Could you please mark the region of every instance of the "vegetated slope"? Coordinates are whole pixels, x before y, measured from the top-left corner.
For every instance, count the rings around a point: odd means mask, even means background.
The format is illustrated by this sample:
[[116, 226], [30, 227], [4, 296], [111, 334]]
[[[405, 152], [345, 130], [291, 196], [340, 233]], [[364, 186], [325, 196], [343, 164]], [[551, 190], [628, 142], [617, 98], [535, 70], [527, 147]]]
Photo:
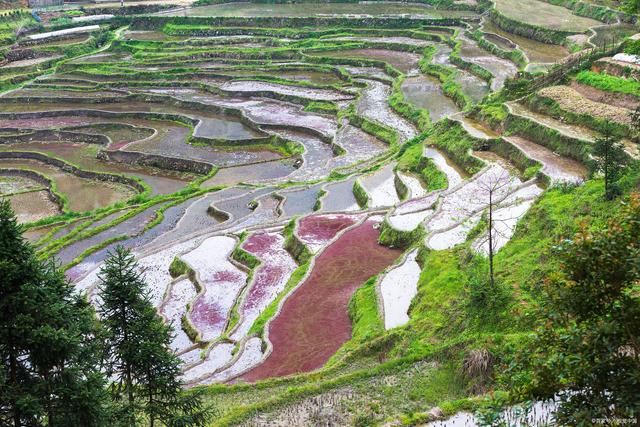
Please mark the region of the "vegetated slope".
[[[418, 292], [409, 309], [409, 322], [404, 326], [386, 331], [379, 313], [374, 279], [357, 291], [350, 303], [350, 315], [353, 322], [353, 336], [323, 368], [313, 373], [264, 381], [251, 386], [242, 383], [208, 388], [208, 398], [222, 416], [214, 425], [300, 425], [333, 423], [337, 425], [376, 425], [391, 421], [409, 425], [420, 424], [434, 418], [428, 411], [438, 406], [446, 416], [462, 410], [495, 412], [494, 405], [507, 395], [503, 392], [520, 380], [526, 381], [528, 373], [513, 370], [516, 356], [525, 350], [539, 316], [538, 307], [544, 302], [540, 288], [545, 278], [559, 269], [558, 242], [571, 237], [583, 223], [597, 229], [624, 206], [626, 197], [639, 186], [640, 171], [636, 160], [625, 169], [620, 183], [621, 197], [610, 201], [603, 198], [604, 184], [600, 177], [592, 177], [582, 184], [556, 184], [547, 189], [520, 221], [513, 237], [496, 255], [496, 288], [487, 291], [487, 263], [473, 249], [471, 243], [482, 229], [484, 220], [470, 233], [466, 243], [449, 250], [431, 251], [421, 248], [417, 257], [422, 270], [418, 285]], [[437, 126], [426, 134], [426, 139], [447, 148], [459, 165], [469, 160], [467, 152], [474, 144], [461, 138], [455, 126]], [[612, 93], [630, 92], [632, 83], [589, 74], [583, 70], [574, 79]], [[497, 129], [503, 129], [508, 117], [505, 107], [497, 104], [480, 106], [474, 111]], [[404, 170], [420, 164], [417, 145], [411, 145], [399, 162]], [[538, 135], [540, 144], [556, 144], [556, 151], [571, 142], [557, 132]], [[577, 147], [564, 147], [567, 154]], [[525, 173], [534, 173], [539, 168], [532, 168]]]
[[[170, 284], [171, 261], [199, 250], [199, 262], [179, 274], [219, 290], [222, 282], [209, 274], [212, 248], [197, 242], [206, 233], [225, 235], [263, 228], [278, 235], [277, 242], [290, 241], [279, 235], [296, 190], [309, 195], [296, 214], [356, 210], [360, 206], [388, 211], [409, 193], [451, 189], [458, 203], [446, 210], [452, 217], [468, 192], [452, 190], [492, 170], [515, 170], [521, 184], [558, 179], [544, 161], [558, 158], [578, 165], [575, 181], [582, 181], [591, 142], [604, 130], [604, 120], [590, 120], [611, 110], [611, 94], [626, 94], [633, 104], [637, 89], [630, 80], [590, 74], [577, 76], [571, 86], [555, 81], [536, 87], [535, 76], [525, 73], [517, 83], [506, 79], [506, 90], [485, 100], [476, 110], [470, 107], [486, 94], [472, 90], [476, 80], [487, 84], [499, 74], [470, 61], [487, 55], [479, 48], [462, 50], [454, 41], [463, 32], [404, 30], [404, 41], [326, 41], [320, 32], [339, 37], [346, 29], [226, 28], [235, 35], [218, 37], [216, 25], [191, 26], [178, 17], [161, 30], [108, 33], [116, 39], [111, 49], [61, 64], [57, 71], [4, 99], [2, 110], [19, 114], [5, 119], [14, 129], [32, 121], [32, 109], [97, 110], [77, 123], [42, 110], [42, 128], [65, 126], [61, 136], [75, 139], [73, 130], [103, 126], [91, 141], [114, 149], [102, 156], [116, 156], [127, 147], [152, 150], [151, 156], [172, 155], [161, 167], [181, 165], [200, 177], [181, 176], [180, 190], [160, 191], [155, 170], [135, 175], [141, 193], [123, 204], [84, 215], [92, 217], [65, 236], [59, 228], [43, 230], [41, 255], [66, 254], [72, 280], [94, 270], [115, 240], [146, 248], [147, 271], [159, 300], [165, 291], [188, 290], [171, 317], [184, 328], [181, 358], [189, 365], [185, 371], [190, 385], [233, 381], [239, 384], [209, 386], [207, 395], [220, 416], [214, 424], [303, 425], [307, 424], [368, 425], [390, 421], [417, 423], [431, 418], [425, 413], [437, 404], [447, 416], [458, 410], [490, 405], [478, 396], [491, 389], [504, 389], [513, 355], [523, 349], [540, 303], [538, 284], [558, 266], [553, 247], [585, 218], [598, 224], [618, 209], [620, 201], [602, 201], [602, 183], [597, 179], [580, 186], [561, 184], [546, 191], [520, 223], [514, 238], [496, 255], [496, 285], [488, 288], [487, 260], [478, 255], [477, 239], [486, 232], [486, 214], [472, 212], [473, 226], [467, 229], [450, 217], [452, 229], [463, 228], [462, 243], [450, 250], [427, 250], [422, 228], [395, 233], [383, 229], [379, 239], [416, 255], [421, 272], [406, 324], [386, 332], [380, 309], [379, 281], [401, 250], [378, 246], [378, 226], [367, 229], [366, 243], [378, 251], [381, 259], [367, 258], [362, 242], [337, 240], [311, 262], [305, 247], [300, 265], [287, 281], [277, 282], [286, 289], [263, 298], [266, 306], [246, 335], [233, 328], [240, 322], [242, 289], [259, 292], [260, 269], [238, 275], [225, 293], [225, 318], [192, 318], [199, 309], [188, 280]], [[416, 73], [420, 72], [438, 77], [424, 86], [452, 99], [475, 123], [460, 114], [431, 126], [429, 110], [410, 105], [401, 92], [405, 72]], [[120, 138], [109, 131], [115, 117], [131, 129], [154, 128], [150, 136], [141, 131]], [[348, 177], [321, 190], [294, 182], [301, 177], [329, 182]], [[624, 195], [636, 186], [637, 168], [631, 168], [621, 186]], [[246, 385], [240, 382], [317, 369], [313, 372]], [[351, 38], [371, 31], [382, 40], [394, 30], [359, 28]], [[403, 55], [412, 61], [396, 71], [390, 62]], [[628, 137], [629, 123], [621, 118], [615, 134]], [[76, 160], [81, 149], [54, 152]], [[222, 183], [230, 187], [215, 194], [207, 183]], [[413, 191], [398, 171], [412, 172]], [[198, 334], [198, 328], [216, 326], [215, 334]], [[582, 103], [560, 103], [568, 92]], [[426, 206], [418, 213], [421, 223], [432, 210]], [[301, 166], [294, 181], [290, 162]], [[43, 97], [35, 107], [28, 100], [31, 95]], [[266, 58], [284, 63], [256, 65]], [[115, 163], [91, 161], [88, 168]], [[77, 212], [57, 219], [71, 221], [75, 221]], [[337, 45], [346, 58], [332, 57]], [[99, 150], [86, 147], [82, 150], [94, 157]], [[318, 83], [295, 77], [304, 72]], [[36, 129], [20, 138], [45, 134]], [[406, 43], [414, 38], [434, 45]], [[332, 165], [350, 166], [331, 173]], [[340, 293], [337, 305], [329, 293]], [[234, 179], [215, 181], [226, 173]], [[220, 262], [234, 263], [224, 253]], [[355, 272], [355, 263], [369, 267]], [[353, 238], [353, 229], [340, 238]], [[630, 108], [617, 106], [620, 115]]]
[[[341, 424], [348, 424], [362, 417], [372, 422], [408, 417], [415, 420], [429, 418], [419, 414], [437, 406], [449, 413], [478, 406], [483, 400], [471, 397], [477, 392], [504, 385], [502, 376], [531, 331], [533, 311], [539, 296], [538, 285], [547, 274], [558, 268], [553, 249], [560, 239], [572, 235], [581, 221], [589, 221], [597, 226], [621, 207], [621, 200], [603, 201], [603, 182], [591, 179], [582, 186], [562, 186], [546, 191], [519, 224], [516, 234], [498, 254], [496, 260], [497, 276], [502, 285], [492, 300], [484, 300], [475, 285], [486, 278], [486, 265], [466, 244], [451, 250], [423, 252], [418, 256], [422, 269], [417, 295], [410, 310], [410, 321], [406, 326], [385, 332], [377, 313], [371, 285], [365, 285], [352, 300], [351, 313], [355, 320], [353, 337], [323, 369], [315, 373], [287, 379], [262, 382], [256, 386], [239, 385], [211, 387], [208, 394], [210, 401], [223, 414], [219, 425], [232, 424], [244, 420], [263, 421], [323, 418], [322, 406], [334, 405]], [[464, 358], [474, 349], [490, 350], [492, 361], [485, 376], [464, 376], [461, 369]], [[630, 170], [624, 182], [625, 191], [631, 190], [638, 182], [638, 169]], [[253, 411], [267, 414], [251, 419]], [[294, 419], [286, 418], [295, 413]]]

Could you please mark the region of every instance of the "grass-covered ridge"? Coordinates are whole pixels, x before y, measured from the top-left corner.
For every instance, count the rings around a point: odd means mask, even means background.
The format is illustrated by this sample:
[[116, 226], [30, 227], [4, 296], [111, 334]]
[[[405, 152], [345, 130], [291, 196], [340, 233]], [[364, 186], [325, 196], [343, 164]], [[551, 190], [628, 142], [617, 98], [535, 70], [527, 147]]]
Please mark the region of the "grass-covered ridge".
[[[525, 344], [532, 327], [531, 312], [539, 302], [536, 289], [540, 281], [558, 266], [551, 254], [558, 241], [576, 230], [580, 223], [587, 220], [596, 228], [623, 206], [620, 200], [608, 202], [602, 199], [602, 181], [593, 180], [580, 187], [557, 187], [546, 191], [521, 222], [514, 237], [498, 254], [496, 265], [502, 294], [499, 298], [488, 301], [489, 306], [478, 311], [471, 301], [478, 296], [474, 287], [486, 274], [486, 266], [483, 260], [472, 253], [466, 245], [450, 251], [423, 251], [419, 259], [423, 270], [418, 287], [418, 294], [410, 310], [410, 322], [406, 326], [386, 332], [381, 329], [379, 317], [371, 309], [373, 279], [360, 289], [352, 300], [350, 308], [354, 321], [354, 336], [325, 368], [315, 373], [284, 379], [267, 380], [250, 387], [245, 385], [215, 386], [208, 389], [208, 399], [224, 416], [213, 425], [231, 425], [251, 418], [252, 411], [271, 412], [282, 406], [295, 406], [308, 397], [328, 395], [338, 392], [348, 385], [356, 390], [355, 399], [366, 406], [366, 402], [376, 401], [376, 411], [365, 411], [370, 418], [369, 422], [428, 420], [427, 411], [434, 406], [439, 406], [449, 413], [465, 408], [473, 409], [485, 405], [481, 399], [468, 399], [470, 387], [477, 386], [478, 378], [466, 378], [461, 371], [463, 359], [469, 351], [479, 348], [488, 349], [495, 359], [494, 373], [505, 372], [515, 352]], [[384, 378], [399, 382], [393, 393], [385, 393]], [[498, 375], [499, 382], [492, 375], [484, 386], [500, 388], [504, 375]], [[625, 187], [636, 182], [635, 172], [630, 172]], [[408, 382], [404, 373], [413, 372], [415, 380]], [[384, 361], [372, 368], [372, 359]], [[242, 403], [250, 396], [253, 403]], [[450, 385], [443, 388], [443, 380]], [[397, 402], [400, 395], [404, 402]]]
[[632, 95], [636, 97], [640, 98], [640, 82], [629, 79], [622, 78], [605, 74], [597, 73], [589, 71], [582, 71], [576, 75], [575, 80], [580, 83], [584, 84], [609, 92]]

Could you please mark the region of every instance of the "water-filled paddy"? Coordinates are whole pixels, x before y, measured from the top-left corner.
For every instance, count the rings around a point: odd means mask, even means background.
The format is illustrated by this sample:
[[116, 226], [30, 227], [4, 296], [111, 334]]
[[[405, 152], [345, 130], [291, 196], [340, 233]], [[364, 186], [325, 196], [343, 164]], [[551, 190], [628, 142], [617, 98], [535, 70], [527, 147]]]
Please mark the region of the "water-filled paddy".
[[71, 90], [57, 90], [32, 86], [19, 89], [8, 93], [3, 96], [6, 98], [51, 98], [49, 97], [56, 98], [56, 97], [63, 98], [72, 98], [79, 97], [100, 99], [102, 98], [119, 97], [127, 95], [123, 92], [103, 90], [85, 90], [81, 91]]
[[444, 95], [439, 81], [435, 77], [421, 75], [408, 77], [404, 80], [401, 89], [406, 100], [417, 107], [428, 110], [432, 121], [437, 121], [444, 117], [447, 117], [459, 111], [459, 109], [450, 97]]
[[8, 69], [25, 67], [37, 65], [49, 61], [50, 61], [62, 58], [58, 54], [53, 56], [45, 56], [37, 58], [19, 60], [7, 63], [0, 68], [4, 69]]
[[459, 70], [455, 78], [456, 83], [460, 85], [463, 93], [469, 97], [474, 103], [478, 103], [491, 91], [488, 83], [477, 76], [463, 70]]
[[497, 91], [503, 87], [506, 79], [513, 77], [517, 74], [517, 66], [512, 62], [495, 56], [488, 53], [482, 49], [473, 41], [465, 37], [460, 37], [462, 44], [460, 51], [460, 55], [463, 59], [480, 66], [489, 71], [493, 76], [491, 87], [492, 91]]
[[[7, 197], [16, 215], [18, 223], [25, 223], [34, 222], [60, 213], [59, 207], [50, 198], [47, 190], [36, 191], [17, 194]], [[3, 163], [0, 163], [1, 168]]]
[[592, 19], [575, 15], [569, 9], [542, 1], [536, 0], [528, 0], [525, 2], [518, 0], [495, 0], [496, 8], [507, 17], [532, 25], [564, 31], [582, 32], [593, 26], [602, 24], [598, 21]]
[[507, 39], [517, 44], [520, 49], [526, 54], [530, 62], [537, 63], [550, 63], [557, 62], [571, 53], [563, 46], [543, 43], [514, 34], [505, 31], [498, 27], [488, 20], [483, 20], [483, 31], [490, 33], [494, 33]]
[[581, 182], [587, 175], [587, 168], [580, 163], [572, 159], [566, 157], [562, 157], [554, 153], [549, 149], [526, 139], [514, 136], [510, 136], [507, 140], [517, 147], [529, 157], [540, 162], [543, 166], [542, 172], [549, 176], [552, 181], [569, 182]]
[[174, 351], [179, 352], [191, 347], [193, 343], [181, 326], [182, 317], [186, 314], [186, 307], [197, 294], [196, 289], [192, 282], [188, 279], [182, 279], [172, 285], [166, 301], [162, 306], [160, 311], [168, 323], [173, 327], [174, 335], [171, 345]]
[[414, 125], [406, 119], [395, 112], [389, 105], [387, 99], [391, 93], [390, 87], [376, 80], [366, 80], [362, 79], [361, 81], [367, 84], [366, 88], [362, 90], [361, 95], [356, 105], [357, 112], [365, 117], [384, 125], [391, 127], [397, 130], [400, 136], [402, 142], [410, 139], [415, 136], [417, 132]]
[[486, 81], [471, 73], [465, 70], [457, 68], [453, 65], [449, 59], [452, 49], [446, 45], [438, 45], [436, 53], [433, 56], [432, 61], [434, 64], [438, 64], [456, 68], [456, 75], [454, 79], [456, 83], [460, 85], [462, 92], [469, 97], [472, 101], [476, 103], [489, 93], [491, 89]]
[[381, 36], [377, 37], [373, 36], [346, 36], [331, 38], [327, 38], [327, 40], [348, 41], [364, 41], [368, 42], [391, 43], [405, 44], [409, 45], [418, 46], [427, 46], [431, 44], [431, 42], [415, 38], [389, 35], [390, 36]]
[[95, 145], [76, 143], [55, 142], [51, 143], [29, 142], [25, 143], [17, 143], [0, 146], [0, 151], [18, 150], [23, 151], [34, 151], [62, 159], [85, 170], [118, 174], [122, 174], [139, 178], [150, 186], [152, 195], [163, 194], [169, 194], [179, 190], [186, 186], [195, 176], [188, 174], [174, 172], [152, 167], [130, 165], [122, 163], [108, 162], [97, 159], [97, 154], [101, 147]]
[[219, 236], [205, 240], [201, 246], [190, 252], [181, 256], [183, 261], [196, 272], [197, 280], [201, 289], [200, 293], [194, 300], [187, 316], [203, 340], [214, 340], [221, 334], [235, 299], [246, 283], [247, 275], [227, 259], [236, 244], [236, 239], [224, 236]]
[[287, 177], [296, 170], [290, 161], [275, 161], [273, 162], [266, 162], [253, 164], [228, 167], [219, 169], [215, 176], [203, 182], [202, 187], [208, 187], [218, 185], [235, 185], [241, 183], [251, 183]]
[[270, 71], [257, 69], [259, 70], [237, 70], [223, 71], [222, 74], [237, 77], [260, 76], [273, 76], [275, 72], [280, 78], [292, 80], [306, 81], [317, 84], [338, 84], [343, 82], [336, 74], [315, 71], [299, 70], [274, 70]]
[[356, 177], [354, 176], [342, 181], [325, 185], [326, 195], [321, 200], [321, 211], [326, 212], [351, 211], [358, 209], [358, 205], [352, 190]]
[[[29, 235], [45, 251], [63, 244], [55, 255], [79, 291], [88, 291], [90, 301], [98, 301], [97, 270], [117, 243], [134, 250], [148, 283], [151, 302], [176, 330], [171, 346], [183, 362], [183, 378], [188, 386], [280, 376], [318, 369], [353, 335], [348, 305], [354, 292], [370, 277], [379, 274], [379, 317], [388, 329], [406, 323], [417, 286], [417, 253], [379, 245], [381, 223], [410, 233], [423, 223], [431, 236], [423, 244], [444, 249], [465, 239], [470, 226], [478, 223], [483, 203], [473, 200], [480, 188], [441, 152], [429, 147], [422, 153], [447, 176], [450, 188], [431, 192], [425, 186], [426, 179], [417, 170], [395, 171], [399, 146], [419, 135], [415, 113], [400, 103], [388, 103], [397, 79], [404, 79], [399, 88], [409, 104], [428, 111], [433, 122], [449, 116], [464, 121], [459, 107], [444, 94], [440, 82], [418, 70], [424, 47], [437, 46], [434, 63], [452, 67], [465, 95], [477, 102], [515, 72], [512, 65], [483, 51], [471, 41], [463, 38], [462, 57], [486, 68], [495, 76], [493, 88], [471, 73], [454, 66], [448, 58], [454, 43], [443, 43], [430, 33], [459, 37], [453, 27], [414, 26], [407, 17], [471, 16], [476, 12], [448, 11], [412, 3], [281, 4], [220, 4], [169, 12], [170, 15], [318, 17], [367, 15], [404, 17], [391, 20], [370, 19], [349, 29], [350, 22], [307, 32], [262, 27], [260, 18], [249, 27], [234, 23], [218, 31], [214, 24], [201, 30], [186, 24], [206, 21], [169, 18], [174, 24], [152, 29], [139, 21], [120, 33], [113, 46], [63, 63], [59, 68], [0, 99], [1, 151], [37, 151], [87, 170], [120, 174], [139, 179], [150, 186], [133, 200], [134, 191], [126, 186], [127, 195], [99, 200], [110, 211], [31, 231]], [[56, 206], [48, 210], [45, 190], [6, 183], [6, 189], [29, 188], [20, 218], [28, 222], [61, 212]], [[119, 190], [121, 185], [89, 181], [91, 188], [56, 186], [74, 205], [100, 196], [96, 184]], [[294, 253], [303, 243], [311, 254], [307, 273], [290, 293], [280, 294], [307, 252]], [[238, 245], [261, 261], [251, 271], [230, 255]], [[194, 271], [177, 278], [171, 277], [170, 266], [177, 257]], [[359, 207], [354, 192], [368, 199], [367, 207]], [[491, 167], [509, 166], [485, 155]], [[487, 37], [512, 50], [509, 40]], [[295, 218], [294, 237], [286, 225]], [[474, 6], [474, 1], [464, 0], [455, 5]], [[31, 217], [35, 205], [45, 213]], [[464, 26], [450, 20], [436, 24]], [[462, 127], [476, 129], [470, 119]], [[400, 77], [383, 62], [403, 73]], [[400, 21], [406, 28], [392, 30]], [[407, 260], [394, 266], [402, 254]], [[196, 331], [196, 340], [184, 330]], [[472, 248], [482, 253], [481, 242]]]
[[358, 58], [375, 60], [387, 62], [402, 72], [406, 73], [417, 70], [419, 61], [421, 58], [420, 54], [392, 50], [382, 49], [362, 48], [364, 49], [330, 50], [316, 52], [312, 51], [306, 53], [312, 56], [322, 56], [338, 58]]
[[348, 124], [346, 124], [337, 131], [334, 142], [344, 149], [345, 153], [330, 160], [329, 164], [332, 168], [341, 166], [345, 166], [372, 158], [386, 151], [387, 145], [372, 135], [365, 132], [359, 128]]
[[29, 178], [17, 176], [2, 176], [0, 170], [0, 196], [1, 196], [27, 191], [31, 191], [37, 189], [42, 189], [43, 185]]
[[[207, 138], [222, 138], [234, 140], [238, 140], [262, 136], [262, 134], [250, 128], [238, 119], [225, 115], [198, 109], [176, 107], [169, 103], [154, 101], [145, 102], [133, 101], [128, 101], [108, 103], [82, 103], [78, 102], [68, 103], [63, 101], [55, 102], [52, 98], [51, 102], [33, 103], [18, 103], [14, 104], [0, 103], [0, 111], [9, 112], [61, 111], [84, 109], [111, 112], [133, 113], [138, 112], [168, 113], [191, 117], [200, 121], [194, 131], [195, 135]], [[156, 92], [163, 93], [163, 89]]]
[[436, 10], [425, 5], [406, 3], [391, 3], [377, 4], [373, 2], [366, 3], [326, 3], [280, 4], [276, 5], [268, 4], [234, 3], [198, 7], [166, 13], [164, 15], [185, 16], [224, 16], [257, 17], [275, 16], [284, 17], [293, 17], [347, 15], [369, 15], [382, 16], [409, 15], [424, 18], [455, 17], [468, 16], [473, 12], [462, 11]]
[[283, 291], [290, 275], [297, 266], [290, 254], [284, 247], [284, 238], [281, 234], [269, 232], [259, 232], [249, 236], [240, 247], [260, 260], [261, 264], [256, 270], [252, 282], [239, 308], [242, 317], [239, 324], [234, 331], [233, 338], [238, 339], [245, 337], [253, 323], [260, 314], [277, 295]]
[[369, 207], [374, 208], [392, 206], [399, 202], [399, 197], [396, 190], [395, 183], [395, 175], [394, 171], [395, 163], [390, 163], [370, 174], [360, 178], [360, 182], [364, 190], [368, 193], [369, 199]]
[[282, 208], [283, 215], [287, 217], [298, 215], [303, 215], [313, 213], [314, 208], [321, 185], [316, 185], [308, 188], [298, 189], [294, 191], [281, 192], [280, 194], [285, 198]]
[[260, 379], [309, 371], [319, 368], [345, 342], [351, 337], [351, 323], [347, 311], [348, 302], [352, 294], [363, 282], [389, 265], [400, 255], [400, 251], [383, 247], [377, 243], [378, 232], [374, 227], [376, 221], [368, 220], [359, 226], [346, 232], [318, 256], [311, 273], [296, 292], [287, 299], [280, 312], [269, 325], [269, 339], [273, 346], [273, 350], [263, 363], [243, 376], [244, 380], [252, 382]]
[[69, 209], [73, 211], [82, 212], [88, 211], [107, 206], [120, 201], [124, 201], [136, 194], [132, 188], [125, 185], [100, 181], [96, 181], [80, 177], [48, 164], [32, 160], [10, 159], [0, 159], [0, 168], [15, 169], [25, 169], [34, 171], [51, 178], [55, 183], [59, 191], [67, 197], [69, 205]]

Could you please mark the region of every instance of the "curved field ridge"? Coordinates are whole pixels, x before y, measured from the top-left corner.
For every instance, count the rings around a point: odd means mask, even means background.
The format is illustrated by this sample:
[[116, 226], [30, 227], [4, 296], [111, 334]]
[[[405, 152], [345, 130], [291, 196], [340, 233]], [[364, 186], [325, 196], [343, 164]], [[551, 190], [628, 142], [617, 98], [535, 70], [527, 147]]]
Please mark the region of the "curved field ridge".
[[268, 335], [273, 347], [272, 351], [262, 364], [245, 374], [241, 379], [251, 382], [266, 378], [283, 376], [318, 369], [335, 353], [342, 344], [351, 338], [352, 325], [347, 312], [348, 303], [355, 290], [370, 277], [379, 273], [400, 255], [400, 251], [381, 246], [377, 242], [379, 234], [374, 226], [379, 223], [377, 219], [368, 219], [358, 226], [344, 233], [318, 256], [310, 275], [284, 304], [280, 312], [269, 325]]
[[245, 285], [247, 277], [246, 273], [240, 270], [227, 259], [236, 245], [236, 239], [226, 236], [216, 236], [205, 240], [198, 248], [180, 257], [196, 272], [196, 279], [203, 289], [193, 302], [192, 308], [188, 316], [191, 321], [201, 336], [202, 340], [208, 341], [217, 338], [223, 331], [230, 311], [238, 294]]
[[284, 248], [284, 238], [280, 233], [258, 232], [250, 236], [241, 246], [244, 250], [260, 259], [261, 264], [256, 270], [252, 285], [248, 291], [242, 303], [240, 312], [242, 316], [241, 322], [233, 333], [232, 338], [238, 340], [244, 337], [255, 320], [260, 314], [284, 288], [291, 274], [297, 266], [290, 254]]

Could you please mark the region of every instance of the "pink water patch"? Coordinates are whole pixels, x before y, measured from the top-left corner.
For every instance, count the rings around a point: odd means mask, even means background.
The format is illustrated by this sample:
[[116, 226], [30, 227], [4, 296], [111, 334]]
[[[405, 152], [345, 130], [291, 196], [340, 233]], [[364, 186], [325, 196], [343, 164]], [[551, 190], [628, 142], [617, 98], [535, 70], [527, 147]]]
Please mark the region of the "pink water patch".
[[423, 197], [407, 201], [398, 206], [394, 212], [394, 214], [406, 214], [431, 209], [438, 199], [440, 192], [433, 192]]
[[[227, 308], [218, 303], [217, 295], [207, 293], [205, 296], [196, 300], [192, 311], [190, 317], [195, 326], [200, 330], [203, 335], [209, 337], [213, 334], [221, 332], [227, 317]], [[243, 276], [237, 273], [226, 271], [219, 271], [210, 276], [202, 278], [203, 282], [208, 284], [211, 289], [219, 288], [221, 289], [238, 281], [242, 280]]]
[[263, 363], [244, 375], [242, 379], [248, 382], [252, 382], [263, 379], [310, 371], [320, 368], [345, 342], [351, 338], [352, 326], [348, 313], [349, 301], [356, 289], [372, 276], [378, 274], [393, 262], [401, 254], [399, 250], [385, 247], [378, 244], [379, 233], [376, 227], [378, 219], [370, 219], [343, 234], [316, 258], [315, 264], [309, 275], [296, 291], [287, 299], [278, 315], [273, 319], [268, 328], [268, 337], [273, 346], [273, 350]]
[[225, 236], [216, 236], [206, 240], [197, 248], [181, 257], [197, 274], [197, 280], [204, 289], [195, 299], [188, 317], [199, 332], [203, 340], [208, 341], [217, 338], [223, 331], [229, 314], [241, 289], [245, 286], [247, 275], [230, 262], [227, 258], [235, 246], [235, 239]]
[[260, 232], [252, 235], [241, 245], [243, 249], [260, 259], [261, 264], [255, 272], [253, 283], [244, 300], [241, 307], [242, 320], [232, 337], [237, 340], [244, 337], [257, 317], [285, 287], [289, 277], [296, 267], [296, 263], [290, 255], [284, 248], [284, 239], [282, 235], [275, 233]]
[[321, 248], [327, 244], [341, 231], [355, 224], [363, 216], [359, 215], [328, 214], [330, 215], [313, 215], [302, 218], [298, 223], [298, 227], [296, 232], [301, 241], [307, 245], [313, 252], [317, 252]]

